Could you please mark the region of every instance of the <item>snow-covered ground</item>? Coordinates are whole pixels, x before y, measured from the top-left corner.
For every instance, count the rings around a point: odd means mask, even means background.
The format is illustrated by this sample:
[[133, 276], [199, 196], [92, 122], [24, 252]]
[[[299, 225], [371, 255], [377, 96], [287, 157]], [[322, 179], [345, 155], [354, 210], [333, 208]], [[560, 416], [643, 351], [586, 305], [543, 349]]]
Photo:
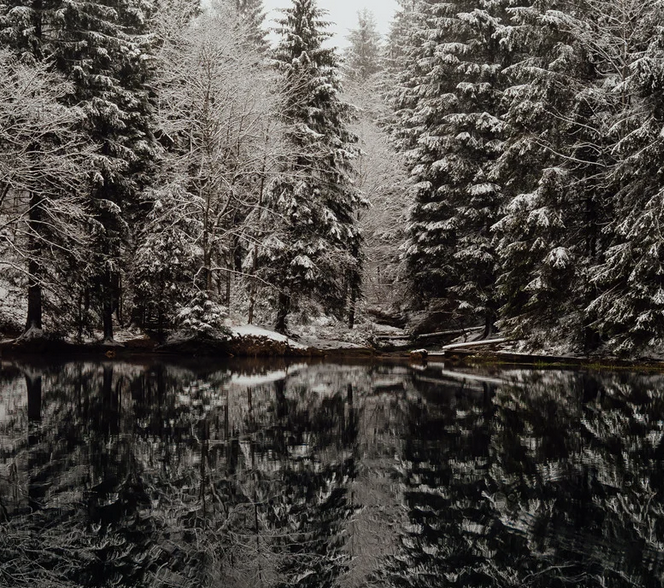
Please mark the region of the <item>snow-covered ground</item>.
[[292, 332], [297, 336], [299, 341], [306, 346], [323, 350], [340, 349], [359, 349], [369, 346], [369, 340], [375, 331], [374, 323], [360, 323], [351, 329], [343, 322], [328, 316], [321, 316], [309, 320], [307, 324], [291, 326]]
[[254, 337], [258, 338], [263, 337], [278, 342], [287, 344], [290, 347], [294, 349], [306, 349], [306, 346], [283, 335], [271, 330], [261, 327], [253, 325], [239, 325], [230, 327], [233, 338]]

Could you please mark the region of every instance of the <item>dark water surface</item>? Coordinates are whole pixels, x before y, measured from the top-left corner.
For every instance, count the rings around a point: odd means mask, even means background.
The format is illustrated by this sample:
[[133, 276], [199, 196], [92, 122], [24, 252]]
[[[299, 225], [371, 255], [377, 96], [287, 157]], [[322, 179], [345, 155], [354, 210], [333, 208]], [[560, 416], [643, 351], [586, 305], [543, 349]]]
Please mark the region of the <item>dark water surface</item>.
[[0, 587], [100, 586], [221, 588], [300, 587], [662, 587], [664, 578], [664, 377], [655, 375], [523, 370], [454, 372], [441, 364], [422, 369], [388, 366], [246, 364], [185, 366], [79, 362], [41, 366], [4, 362], [0, 370]]

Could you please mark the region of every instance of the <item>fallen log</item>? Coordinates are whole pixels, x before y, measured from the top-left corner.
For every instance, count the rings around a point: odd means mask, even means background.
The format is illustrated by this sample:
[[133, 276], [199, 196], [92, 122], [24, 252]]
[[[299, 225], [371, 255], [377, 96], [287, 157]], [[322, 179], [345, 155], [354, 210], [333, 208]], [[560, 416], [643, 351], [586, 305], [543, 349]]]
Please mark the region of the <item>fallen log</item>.
[[430, 333], [418, 335], [413, 337], [414, 340], [430, 339], [432, 338], [452, 336], [459, 336], [469, 334], [473, 332], [482, 331], [485, 327], [471, 327], [473, 328], [460, 329], [444, 331], [440, 332]]
[[495, 339], [486, 339], [477, 341], [458, 343], [451, 344], [443, 346], [441, 350], [445, 352], [449, 351], [469, 349], [485, 346], [489, 346], [504, 343], [510, 340], [506, 338], [497, 338]]

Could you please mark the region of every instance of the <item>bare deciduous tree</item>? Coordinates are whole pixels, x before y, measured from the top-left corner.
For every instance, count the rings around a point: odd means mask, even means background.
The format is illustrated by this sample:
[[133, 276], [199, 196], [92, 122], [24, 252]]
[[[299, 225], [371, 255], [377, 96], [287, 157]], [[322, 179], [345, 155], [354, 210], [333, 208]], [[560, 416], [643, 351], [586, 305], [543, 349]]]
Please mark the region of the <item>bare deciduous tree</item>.
[[82, 117], [81, 111], [60, 105], [60, 99], [70, 92], [70, 87], [62, 78], [48, 71], [47, 64], [26, 64], [4, 52], [0, 52], [0, 264], [23, 276], [28, 286], [28, 310], [25, 335], [42, 332], [43, 290], [57, 295], [65, 278], [61, 275], [68, 263], [80, 258], [85, 244], [84, 226], [86, 217], [81, 194], [86, 182], [85, 162], [91, 150], [75, 127]]

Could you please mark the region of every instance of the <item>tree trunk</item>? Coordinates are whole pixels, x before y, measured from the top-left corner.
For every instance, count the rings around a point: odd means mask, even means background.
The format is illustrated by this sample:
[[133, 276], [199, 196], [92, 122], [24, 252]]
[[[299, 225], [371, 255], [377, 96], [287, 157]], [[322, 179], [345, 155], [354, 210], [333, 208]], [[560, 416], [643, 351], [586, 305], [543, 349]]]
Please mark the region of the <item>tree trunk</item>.
[[285, 334], [286, 332], [286, 320], [288, 315], [290, 311], [291, 299], [289, 294], [280, 291], [278, 302], [277, 317], [276, 319], [275, 330], [280, 333]]
[[256, 296], [256, 285], [255, 278], [257, 274], [258, 268], [258, 248], [256, 244], [254, 245], [253, 260], [252, 275], [250, 283], [249, 306], [248, 320], [248, 324], [253, 324], [254, 314], [255, 310]]
[[28, 301], [28, 310], [25, 330], [28, 331], [31, 329], [42, 329], [42, 290], [39, 278], [41, 271], [40, 264], [34, 260], [30, 260], [29, 264]]
[[37, 238], [39, 232], [41, 227], [42, 213], [42, 201], [36, 193], [32, 192], [30, 196], [28, 220], [28, 238], [29, 240], [28, 247], [30, 258], [28, 265], [28, 309], [25, 330], [36, 329], [42, 329], [42, 292], [41, 279], [43, 272], [41, 264], [41, 248]]
[[351, 291], [349, 309], [348, 321], [348, 325], [349, 329], [353, 329], [354, 327], [356, 315], [356, 311], [357, 289], [352, 286]]
[[102, 292], [103, 296], [102, 306], [104, 341], [113, 341], [114, 337], [113, 326], [113, 300], [114, 296], [113, 279], [111, 273], [107, 270], [104, 279], [105, 284]]
[[225, 273], [227, 273], [226, 280], [226, 287], [225, 298], [226, 306], [230, 309], [231, 303], [232, 281], [232, 269], [230, 269]]
[[489, 338], [495, 331], [495, 314], [490, 311], [485, 314], [485, 324], [483, 333], [481, 338], [484, 339]]

